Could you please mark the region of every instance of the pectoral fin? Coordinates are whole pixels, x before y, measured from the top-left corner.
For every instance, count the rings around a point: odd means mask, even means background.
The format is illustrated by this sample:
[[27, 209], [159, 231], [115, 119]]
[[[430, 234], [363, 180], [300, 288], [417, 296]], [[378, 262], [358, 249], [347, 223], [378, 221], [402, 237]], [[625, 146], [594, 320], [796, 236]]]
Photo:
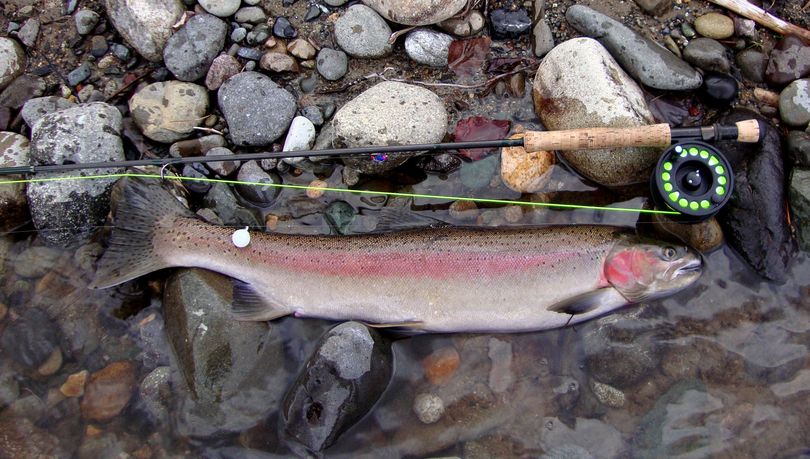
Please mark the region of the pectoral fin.
[[250, 284], [233, 279], [233, 287], [232, 314], [236, 320], [243, 321], [270, 321], [290, 314], [286, 309], [269, 301], [258, 293]]
[[627, 302], [615, 288], [607, 287], [578, 295], [553, 305], [548, 308], [549, 311], [557, 312], [562, 314], [575, 315], [585, 314], [605, 305], [618, 305]]

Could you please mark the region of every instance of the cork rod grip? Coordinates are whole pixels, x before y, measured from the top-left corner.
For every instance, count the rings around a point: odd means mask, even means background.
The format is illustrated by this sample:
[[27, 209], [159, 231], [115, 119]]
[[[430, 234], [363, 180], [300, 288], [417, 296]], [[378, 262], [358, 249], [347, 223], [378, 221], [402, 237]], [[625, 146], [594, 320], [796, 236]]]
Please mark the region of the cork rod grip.
[[752, 119], [746, 120], [735, 123], [738, 130], [738, 134], [737, 141], [745, 143], [755, 143], [759, 141], [761, 133], [759, 123], [757, 120]]
[[527, 152], [542, 151], [596, 149], [620, 147], [649, 146], [669, 146], [671, 142], [671, 132], [668, 123], [628, 128], [593, 128], [553, 131], [530, 131], [525, 134], [524, 141], [524, 146]]

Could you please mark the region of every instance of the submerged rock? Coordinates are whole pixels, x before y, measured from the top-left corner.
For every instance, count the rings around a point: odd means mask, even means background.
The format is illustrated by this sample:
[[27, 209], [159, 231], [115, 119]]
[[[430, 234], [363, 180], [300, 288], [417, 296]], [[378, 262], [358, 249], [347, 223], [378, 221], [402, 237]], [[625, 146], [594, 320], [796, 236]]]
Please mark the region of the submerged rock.
[[620, 22], [582, 5], [573, 5], [566, 12], [566, 20], [578, 31], [588, 36], [599, 40], [624, 69], [644, 85], [652, 88], [666, 90], [690, 90], [700, 87], [702, 79], [699, 73], [685, 62], [660, 45], [640, 35]]
[[113, 25], [123, 38], [145, 58], [150, 61], [155, 62], [161, 61], [163, 57], [163, 49], [167, 41], [172, 34], [172, 26], [178, 22], [185, 10], [181, 0], [105, 0], [104, 4], [108, 15]]
[[363, 417], [377, 401], [385, 390], [393, 372], [393, 356], [390, 343], [382, 338], [376, 331], [358, 322], [346, 322], [331, 329], [323, 336], [293, 385], [287, 393], [283, 402], [282, 415], [285, 433], [314, 452], [328, 448], [339, 436]]
[[415, 26], [435, 24], [451, 17], [455, 15], [465, 7], [467, 0], [448, 0], [444, 1], [426, 0], [405, 0], [401, 1], [381, 0], [363, 0], [363, 3], [374, 9], [378, 13], [388, 20], [399, 24]]
[[2, 348], [5, 354], [17, 363], [30, 370], [35, 370], [45, 363], [54, 352], [59, 349], [59, 343], [61, 332], [57, 324], [42, 310], [35, 308], [30, 308], [25, 310], [17, 320], [8, 324], [2, 336]]
[[[382, 82], [365, 91], [347, 103], [333, 117], [334, 135], [330, 143], [336, 148], [375, 145], [401, 145], [440, 142], [447, 131], [448, 119], [447, 112], [441, 99], [430, 90], [418, 86], [395, 82]], [[391, 170], [404, 162], [415, 153], [398, 153], [389, 155], [381, 161], [370, 157], [349, 157], [342, 159], [347, 166], [361, 173], [373, 174]], [[379, 116], [383, 112], [387, 116]]]
[[94, 421], [103, 421], [115, 418], [127, 406], [134, 392], [136, 385], [136, 372], [135, 365], [128, 361], [117, 361], [90, 375], [81, 402], [81, 411], [84, 419]]
[[766, 120], [751, 112], [738, 110], [723, 118], [720, 123], [729, 123], [752, 118], [759, 120], [762, 131], [761, 143], [751, 144], [732, 142], [718, 142], [717, 146], [729, 159], [735, 174], [734, 190], [730, 200], [718, 217], [727, 240], [759, 274], [771, 280], [784, 281], [793, 249], [789, 230], [786, 219], [784, 166], [779, 132]]
[[[522, 147], [506, 147], [501, 150], [501, 177], [503, 181], [510, 189], [522, 193], [534, 193], [540, 191], [547, 183], [551, 175], [551, 171], [556, 161], [556, 155], [552, 152], [544, 151], [528, 152]], [[510, 138], [520, 138], [522, 135], [515, 135]]]
[[791, 214], [795, 221], [795, 225], [798, 231], [799, 242], [803, 251], [810, 251], [810, 170], [797, 168], [792, 173], [790, 183], [790, 198]]
[[[533, 90], [535, 111], [548, 129], [553, 130], [593, 127], [629, 127], [653, 124], [654, 119], [637, 84], [630, 78], [597, 41], [589, 38], [576, 38], [560, 44], [547, 54], [539, 66], [534, 82]], [[629, 147], [605, 150], [575, 151], [565, 151], [560, 154], [580, 173], [589, 179], [607, 186], [620, 186], [648, 181], [651, 171], [658, 159], [659, 150], [654, 148], [634, 148]]]

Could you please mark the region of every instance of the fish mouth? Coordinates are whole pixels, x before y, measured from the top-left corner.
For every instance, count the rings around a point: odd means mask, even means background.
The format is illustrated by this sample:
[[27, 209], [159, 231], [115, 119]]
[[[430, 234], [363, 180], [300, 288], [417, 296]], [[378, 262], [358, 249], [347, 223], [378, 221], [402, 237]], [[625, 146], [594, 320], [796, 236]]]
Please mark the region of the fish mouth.
[[697, 258], [687, 262], [687, 263], [676, 270], [676, 274], [686, 274], [694, 272], [698, 272], [701, 271], [703, 264], [701, 259]]

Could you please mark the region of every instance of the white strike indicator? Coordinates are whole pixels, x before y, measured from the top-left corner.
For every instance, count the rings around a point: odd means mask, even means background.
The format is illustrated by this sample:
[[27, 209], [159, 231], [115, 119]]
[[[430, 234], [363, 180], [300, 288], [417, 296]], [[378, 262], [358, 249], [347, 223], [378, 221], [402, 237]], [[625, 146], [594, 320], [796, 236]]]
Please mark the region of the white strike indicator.
[[245, 229], [240, 229], [233, 232], [232, 236], [232, 241], [235, 246], [239, 248], [243, 248], [249, 245], [250, 241], [250, 234], [247, 227], [243, 228]]

